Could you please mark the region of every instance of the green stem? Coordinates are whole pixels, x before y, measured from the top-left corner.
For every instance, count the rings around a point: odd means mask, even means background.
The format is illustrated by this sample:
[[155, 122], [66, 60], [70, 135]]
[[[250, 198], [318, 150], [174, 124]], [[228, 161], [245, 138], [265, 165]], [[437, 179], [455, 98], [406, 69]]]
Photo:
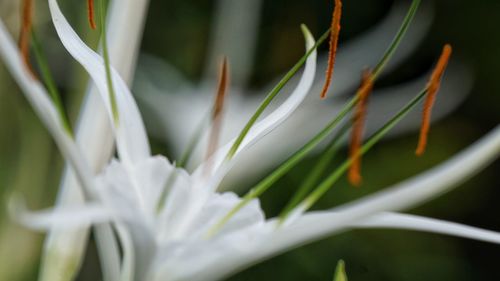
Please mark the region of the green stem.
[[66, 131], [72, 136], [73, 135], [69, 119], [64, 109], [64, 106], [61, 97], [54, 80], [42, 46], [39, 41], [33, 28], [31, 33], [32, 41], [32, 45], [36, 61], [40, 71], [42, 80], [46, 86], [48, 91], [57, 110], [63, 125]]
[[103, 55], [106, 74], [106, 77], [109, 95], [114, 122], [117, 124], [119, 119], [119, 115], [118, 108], [116, 100], [116, 94], [114, 89], [110, 61], [108, 47], [107, 39], [106, 18], [106, 0], [100, 0], [100, 6], [99, 11], [100, 19], [99, 23], [101, 31], [101, 38], [103, 50]]
[[[427, 89], [424, 89], [400, 111], [394, 116], [381, 128], [369, 138], [365, 144], [361, 147], [360, 151], [360, 155], [363, 155], [369, 151], [375, 144], [379, 142], [384, 135], [389, 131], [407, 114], [424, 98], [427, 92]], [[306, 198], [301, 204], [306, 211], [308, 209], [316, 202], [331, 188], [333, 184], [337, 182], [340, 177], [345, 173], [352, 163], [352, 159], [350, 158], [345, 161]], [[286, 218], [282, 218], [283, 220]]]
[[182, 154], [181, 159], [176, 165], [178, 167], [184, 167], [190, 159], [194, 150], [200, 141], [205, 128], [207, 123], [207, 120], [208, 114], [204, 114], [206, 115], [197, 126], [194, 133], [193, 134], [190, 138], [188, 145], [185, 150]]
[[346, 104], [335, 118], [331, 120], [328, 125], [312, 139], [296, 152], [272, 173], [261, 181], [243, 197], [242, 201], [226, 214], [209, 232], [209, 237], [222, 228], [231, 218], [235, 214], [251, 201], [265, 192], [277, 181], [287, 173], [294, 167], [331, 133], [331, 132], [343, 119], [351, 110], [359, 99], [357, 95]]
[[321, 157], [301, 186], [281, 213], [280, 217], [292, 210], [300, 201], [304, 199], [307, 195], [315, 186], [318, 182], [320, 178], [328, 167], [329, 164], [338, 151], [340, 147], [341, 141], [345, 136], [350, 127], [350, 123], [346, 122], [339, 131], [326, 147], [325, 151], [321, 153]]
[[400, 44], [410, 25], [414, 18], [420, 4], [420, 0], [413, 0], [409, 10], [405, 17], [401, 26], [389, 47], [380, 61], [373, 70], [372, 74], [373, 80], [377, 79], [380, 74], [392, 57]]

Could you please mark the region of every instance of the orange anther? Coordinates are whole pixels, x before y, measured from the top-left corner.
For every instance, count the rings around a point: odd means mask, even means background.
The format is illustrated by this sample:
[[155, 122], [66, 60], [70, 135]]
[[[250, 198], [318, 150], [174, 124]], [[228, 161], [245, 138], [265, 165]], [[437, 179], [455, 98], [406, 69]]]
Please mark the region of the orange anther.
[[88, 16], [89, 26], [90, 24], [91, 29], [96, 29], [96, 26], [94, 12], [94, 0], [87, 0]]
[[350, 183], [355, 186], [360, 186], [362, 179], [360, 171], [361, 169], [361, 155], [360, 150], [362, 142], [363, 132], [367, 109], [367, 103], [373, 88], [373, 80], [371, 71], [364, 71], [363, 73], [361, 85], [358, 91], [359, 99], [353, 120], [353, 126], [351, 136], [349, 155], [351, 162], [348, 177]]
[[420, 157], [425, 151], [427, 143], [428, 134], [430, 129], [430, 124], [432, 109], [435, 102], [435, 99], [440, 87], [442, 77], [444, 73], [450, 58], [452, 51], [452, 47], [447, 43], [443, 48], [443, 50], [434, 70], [427, 85], [427, 94], [423, 109], [421, 130], [420, 131], [419, 141], [415, 154]]
[[19, 46], [22, 58], [27, 68], [33, 73], [32, 68], [30, 62], [30, 57], [29, 53], [30, 49], [30, 42], [32, 26], [33, 14], [33, 7], [34, 5], [33, 0], [23, 0], [22, 11], [20, 36], [19, 37]]
[[328, 64], [325, 77], [325, 82], [320, 96], [322, 99], [326, 98], [327, 93], [331, 82], [334, 70], [335, 61], [338, 43], [341, 26], [340, 24], [342, 11], [342, 4], [341, 0], [335, 0], [335, 6], [332, 19], [330, 30], [330, 40], [329, 42], [330, 46], [328, 60]]
[[[222, 113], [223, 111], [225, 98], [228, 91], [229, 81], [229, 70], [228, 61], [226, 57], [224, 57], [221, 65], [217, 90], [212, 113], [212, 125], [206, 157], [207, 161], [211, 161], [210, 158], [215, 151], [218, 145], [222, 122]], [[210, 165], [212, 163], [207, 163], [206, 167], [207, 167], [206, 171], [209, 171]]]

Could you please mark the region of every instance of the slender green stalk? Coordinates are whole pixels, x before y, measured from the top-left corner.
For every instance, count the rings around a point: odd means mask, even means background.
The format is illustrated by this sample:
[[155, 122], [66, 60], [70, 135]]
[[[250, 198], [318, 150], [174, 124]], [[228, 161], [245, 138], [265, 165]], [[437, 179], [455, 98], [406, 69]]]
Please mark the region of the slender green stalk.
[[307, 178], [303, 182], [301, 186], [284, 209], [282, 210], [282, 214], [286, 213], [292, 210], [300, 201], [304, 199], [307, 195], [315, 186], [318, 182], [320, 178], [328, 167], [329, 164], [338, 151], [340, 147], [342, 138], [344, 138], [350, 127], [350, 123], [346, 122], [326, 147], [320, 159], [312, 169]]
[[33, 28], [31, 33], [32, 41], [32, 45], [36, 61], [40, 71], [42, 79], [48, 91], [57, 110], [61, 120], [65, 129], [71, 136], [73, 135], [70, 123], [62, 102], [61, 97], [54, 80], [48, 63], [46, 57], [45, 53], [39, 40]]
[[112, 76], [111, 71], [111, 67], [109, 55], [107, 39], [106, 18], [106, 0], [100, 0], [99, 15], [100, 17], [99, 24], [101, 32], [101, 38], [103, 51], [103, 55], [106, 74], [106, 77], [111, 105], [112, 112], [115, 123], [118, 123], [119, 116], [116, 98], [116, 94], [114, 89]]
[[289, 81], [298, 71], [305, 63], [307, 59], [318, 47], [321, 44], [327, 39], [330, 32], [329, 28], [317, 41], [313, 47], [303, 56], [269, 93], [245, 126], [237, 138], [235, 142], [229, 151], [226, 157], [226, 161], [227, 160], [231, 159], [237, 151], [242, 142], [249, 131], [256, 122], [261, 115], [271, 102], [279, 93], [282, 89]]
[[195, 130], [195, 131], [191, 137], [186, 148], [182, 154], [181, 159], [176, 165], [178, 167], [184, 167], [190, 159], [194, 150], [200, 141], [202, 135], [205, 130], [206, 124], [208, 123], [206, 117], [204, 117], [198, 125]]
[[[369, 138], [365, 144], [360, 148], [360, 155], [363, 155], [369, 151], [374, 145], [380, 141], [383, 136], [389, 131], [405, 116], [424, 98], [428, 89], [424, 89], [400, 111], [394, 116], [381, 128]], [[347, 170], [350, 166], [352, 162], [351, 157], [342, 163], [331, 175], [327, 178], [305, 199], [304, 199], [300, 205], [304, 207], [304, 211], [308, 209], [324, 195], [338, 180]], [[286, 213], [282, 218], [283, 221], [289, 213]]]
[[380, 61], [373, 70], [372, 75], [372, 80], [376, 80], [394, 54], [401, 42], [409, 27], [415, 16], [417, 11], [420, 4], [420, 0], [413, 0], [409, 10], [405, 17], [401, 26], [389, 47]]

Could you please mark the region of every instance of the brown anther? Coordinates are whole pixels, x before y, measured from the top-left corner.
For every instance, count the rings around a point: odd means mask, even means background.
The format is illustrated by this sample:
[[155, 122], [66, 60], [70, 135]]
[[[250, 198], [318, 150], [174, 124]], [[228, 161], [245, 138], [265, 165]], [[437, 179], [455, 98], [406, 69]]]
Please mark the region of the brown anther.
[[362, 142], [364, 126], [367, 109], [367, 103], [373, 88], [373, 80], [371, 70], [367, 70], [363, 72], [361, 85], [358, 91], [359, 99], [353, 120], [353, 126], [351, 136], [349, 155], [351, 162], [350, 168], [348, 174], [348, 178], [350, 183], [355, 186], [360, 186], [362, 179], [360, 171], [361, 169], [361, 155], [360, 150]]
[[[228, 90], [229, 82], [229, 70], [228, 61], [225, 56], [222, 61], [220, 71], [218, 85], [212, 113], [212, 124], [206, 158], [210, 162], [210, 158], [215, 151], [218, 145], [222, 122], [222, 116], [224, 105], [225, 98], [227, 94]], [[207, 167], [209, 167], [211, 163], [207, 163]]]
[[33, 0], [23, 0], [22, 6], [21, 27], [19, 39], [19, 47], [23, 61], [24, 61], [25, 65], [31, 73], [33, 73], [32, 68], [30, 61], [30, 42], [32, 26], [33, 14], [34, 5]]
[[447, 43], [443, 48], [441, 55], [434, 69], [427, 85], [427, 92], [426, 99], [424, 103], [422, 118], [422, 123], [420, 132], [419, 141], [415, 154], [420, 157], [425, 151], [427, 143], [428, 134], [430, 129], [430, 124], [432, 109], [435, 102], [436, 96], [439, 90], [442, 78], [445, 71], [451, 55], [452, 51], [452, 47]]
[[94, 12], [94, 0], [87, 0], [88, 16], [89, 26], [90, 24], [91, 29], [96, 29], [96, 26]]
[[329, 89], [334, 71], [334, 67], [339, 37], [341, 26], [340, 24], [342, 11], [342, 4], [341, 0], [335, 0], [335, 5], [333, 13], [331, 25], [330, 30], [330, 39], [329, 44], [330, 46], [328, 60], [328, 64], [325, 77], [325, 81], [320, 97], [322, 99], [326, 98], [327, 93]]

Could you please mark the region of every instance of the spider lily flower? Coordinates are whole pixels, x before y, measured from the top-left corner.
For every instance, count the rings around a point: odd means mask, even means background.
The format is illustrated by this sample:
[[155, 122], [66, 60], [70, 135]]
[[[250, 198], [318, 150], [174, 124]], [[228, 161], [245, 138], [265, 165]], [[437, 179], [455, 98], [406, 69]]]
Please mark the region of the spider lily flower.
[[70, 162], [79, 181], [86, 200], [85, 204], [62, 207], [33, 214], [13, 206], [12, 212], [15, 217], [31, 228], [44, 230], [53, 226], [71, 228], [95, 224], [97, 229], [111, 223], [115, 229], [123, 250], [123, 256], [117, 261], [106, 264], [112, 266], [118, 262], [121, 280], [217, 280], [245, 267], [289, 249], [328, 235], [354, 228], [381, 227], [414, 229], [441, 233], [500, 243], [500, 234], [467, 226], [419, 217], [387, 212], [403, 210], [441, 194], [472, 175], [499, 156], [500, 148], [500, 127], [462, 153], [428, 172], [365, 198], [330, 210], [305, 213], [283, 224], [278, 218], [267, 219], [257, 199], [250, 200], [214, 232], [214, 227], [243, 200], [233, 193], [221, 193], [217, 191], [222, 179], [240, 154], [284, 121], [302, 102], [312, 87], [316, 70], [315, 42], [310, 33], [304, 28], [307, 53], [304, 72], [295, 90], [279, 107], [253, 126], [228, 160], [227, 155], [236, 140], [222, 146], [213, 154], [208, 175], [204, 172], [207, 163], [203, 163], [192, 173], [177, 167], [164, 157], [151, 155], [141, 115], [129, 90], [117, 72], [112, 68], [111, 75], [116, 94], [117, 112], [113, 112], [112, 100], [109, 95], [104, 59], [84, 44], [71, 27], [60, 10], [56, 0], [48, 0], [57, 34], [68, 51], [88, 72], [95, 83], [111, 123], [118, 150], [118, 158], [111, 161], [103, 171], [95, 175], [83, 154], [84, 148], [80, 147], [65, 128], [57, 109], [40, 83], [33, 78], [23, 63], [22, 57], [0, 21], [0, 55], [36, 112], [47, 127], [66, 159]]

